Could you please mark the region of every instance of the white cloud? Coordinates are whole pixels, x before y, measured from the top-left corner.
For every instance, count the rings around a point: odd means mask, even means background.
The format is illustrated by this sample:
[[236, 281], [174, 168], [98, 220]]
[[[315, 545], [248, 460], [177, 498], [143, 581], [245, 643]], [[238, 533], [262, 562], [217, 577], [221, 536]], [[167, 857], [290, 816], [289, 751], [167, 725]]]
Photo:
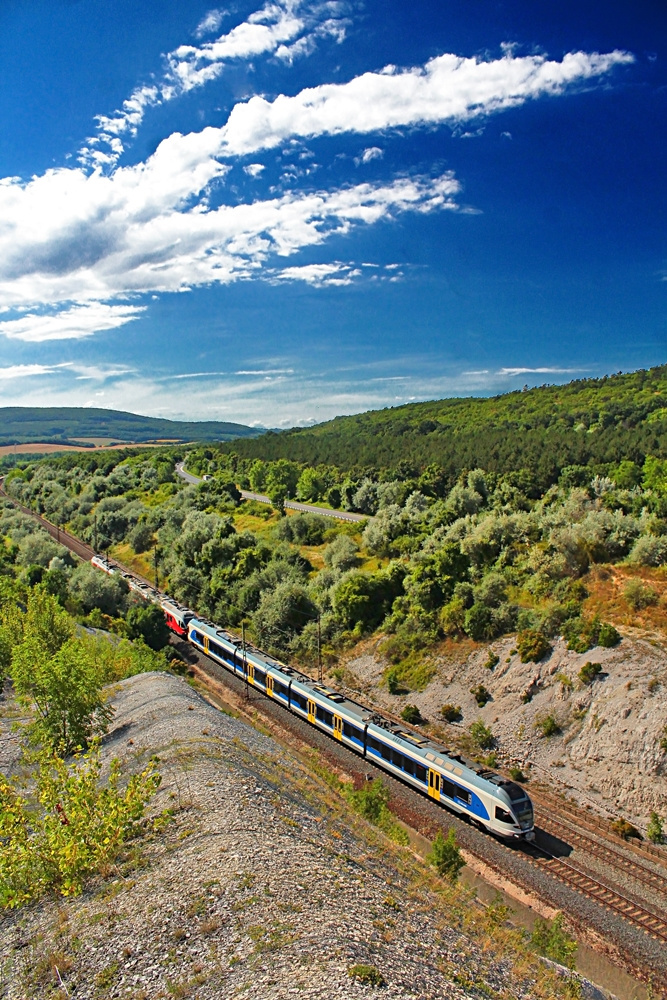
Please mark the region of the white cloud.
[[256, 163], [252, 163], [247, 165], [243, 168], [246, 174], [254, 178], [258, 176], [263, 172], [265, 168], [265, 164]]
[[384, 152], [380, 147], [374, 146], [363, 150], [359, 157], [356, 157], [354, 161], [357, 166], [366, 164], [376, 159], [383, 158]]
[[[502, 367], [496, 374], [502, 376], [515, 376], [527, 374], [574, 374], [582, 371], [582, 369], [574, 368], [550, 367]], [[467, 374], [478, 374], [471, 372]]]
[[[96, 116], [97, 134], [88, 138], [87, 143], [79, 152], [80, 163], [101, 169], [114, 166], [125, 149], [121, 136], [135, 137], [147, 108], [168, 102], [219, 77], [229, 63], [239, 60], [251, 60], [263, 55], [274, 55], [284, 61], [292, 62], [296, 57], [310, 54], [315, 48], [317, 39], [329, 36], [339, 43], [345, 35], [345, 22], [340, 5], [330, 3], [309, 5], [302, 0], [267, 0], [266, 4], [229, 31], [216, 39], [199, 45], [182, 45], [165, 56], [165, 72], [157, 82], [138, 86], [131, 95], [114, 114]], [[219, 28], [225, 13], [222, 8], [208, 11], [194, 33], [199, 38]]]
[[55, 366], [47, 366], [39, 364], [23, 364], [5, 367], [0, 367], [0, 380], [10, 380], [18, 378], [39, 376], [47, 374], [52, 374], [55, 370]]
[[283, 281], [302, 281], [310, 285], [319, 286], [327, 285], [338, 286], [351, 284], [354, 278], [359, 276], [361, 272], [350, 265], [334, 262], [335, 263], [312, 264], [288, 267], [276, 272], [274, 280]]
[[117, 328], [139, 317], [146, 307], [130, 305], [111, 305], [104, 303], [95, 303], [85, 306], [75, 306], [57, 313], [23, 315], [19, 319], [0, 321], [0, 335], [16, 340], [35, 343], [56, 340], [84, 338], [100, 331]]
[[[56, 318], [25, 317], [5, 320], [0, 326], [4, 335], [36, 340], [61, 336], [69, 325], [69, 336], [84, 336], [96, 329], [109, 329], [135, 318], [141, 307], [108, 304], [112, 299], [138, 293], [183, 291], [209, 283], [226, 283], [258, 274], [269, 256], [287, 257], [306, 247], [318, 245], [334, 234], [347, 234], [354, 226], [372, 224], [406, 211], [425, 212], [455, 208], [460, 185], [450, 172], [438, 177], [405, 177], [383, 184], [360, 184], [329, 191], [291, 192], [269, 200], [208, 208], [205, 198], [194, 198], [227, 169], [211, 155], [217, 141], [214, 128], [191, 136], [171, 135], [145, 164], [118, 169], [109, 177], [76, 169], [53, 170], [22, 185], [0, 186], [0, 310], [67, 304], [67, 310]], [[99, 304], [84, 313], [80, 309], [94, 301]]]
[[[58, 373], [46, 366], [16, 366], [17, 372], [3, 384], [2, 405], [46, 406], [99, 405], [102, 399], [104, 407], [178, 419], [228, 420], [271, 427], [290, 427], [328, 419], [338, 415], [401, 404], [416, 399], [431, 399], [503, 391], [505, 387], [503, 377], [492, 374], [468, 374], [444, 370], [438, 373], [425, 357], [417, 367], [414, 358], [399, 359], [339, 369], [333, 364], [326, 371], [314, 372], [299, 368], [250, 368], [228, 374], [203, 373], [195, 394], [189, 381], [172, 379], [165, 395], [165, 378], [151, 373], [110, 378], [99, 392], [92, 394], [89, 382], [76, 380], [77, 365]], [[22, 380], [21, 375], [50, 375], [48, 379]]]
[[213, 9], [204, 16], [198, 25], [195, 31], [195, 37], [201, 38], [208, 34], [212, 33], [218, 30], [226, 13], [225, 9], [222, 8], [218, 9]]
[[366, 73], [343, 84], [326, 84], [304, 90], [294, 96], [279, 95], [273, 102], [257, 96], [235, 106], [221, 132], [220, 154], [225, 156], [244, 155], [277, 146], [293, 137], [307, 138], [345, 133], [369, 133], [391, 128], [449, 122], [457, 123], [517, 106], [540, 96], [561, 94], [568, 88], [609, 72], [613, 67], [635, 61], [631, 54], [617, 50], [606, 54], [577, 52], [567, 53], [559, 63], [538, 55], [515, 57], [508, 54], [499, 59], [486, 61], [447, 53], [431, 59], [425, 66], [402, 70], [390, 65], [380, 72]]

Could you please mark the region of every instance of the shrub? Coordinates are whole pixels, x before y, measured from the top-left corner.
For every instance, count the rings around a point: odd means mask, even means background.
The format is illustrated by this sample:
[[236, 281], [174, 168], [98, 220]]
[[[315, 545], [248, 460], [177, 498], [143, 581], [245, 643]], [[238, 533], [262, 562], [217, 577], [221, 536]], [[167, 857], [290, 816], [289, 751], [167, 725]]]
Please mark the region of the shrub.
[[416, 725], [424, 721], [420, 711], [418, 707], [408, 703], [401, 712], [401, 718], [406, 722], [410, 724]]
[[563, 915], [559, 913], [552, 921], [537, 918], [531, 940], [532, 944], [540, 954], [571, 969], [574, 967], [574, 961], [577, 949], [577, 941], [567, 933], [563, 927]]
[[586, 685], [590, 685], [602, 671], [602, 667], [600, 663], [587, 661], [581, 668], [578, 675], [582, 683]]
[[610, 623], [601, 623], [598, 634], [597, 641], [598, 646], [605, 648], [610, 648], [617, 645], [621, 638], [620, 634]]
[[380, 987], [385, 985], [385, 979], [376, 967], [365, 964], [356, 964], [348, 968], [348, 974], [350, 978], [355, 979], [360, 983]]
[[357, 791], [350, 785], [343, 787], [343, 793], [352, 807], [367, 820], [377, 826], [393, 840], [400, 844], [405, 845], [409, 843], [409, 838], [405, 830], [396, 821], [388, 805], [390, 794], [389, 790], [381, 779], [376, 779], [371, 782], [367, 782]]
[[446, 721], [451, 723], [461, 721], [462, 717], [462, 714], [460, 706], [455, 706], [454, 704], [448, 703], [441, 707], [441, 714], [443, 718]]
[[500, 661], [500, 657], [492, 651], [489, 651], [488, 657], [484, 665], [488, 670], [493, 670]]
[[623, 818], [617, 818], [611, 825], [612, 831], [625, 840], [634, 839], [641, 840], [642, 837], [638, 829], [632, 824]]
[[465, 613], [464, 620], [464, 630], [469, 637], [477, 641], [482, 641], [495, 638], [497, 634], [495, 621], [492, 609], [481, 603], [476, 603]]
[[490, 701], [492, 697], [489, 691], [481, 684], [480, 684], [470, 689], [470, 692], [474, 697], [479, 707], [483, 707], [486, 703]]
[[400, 681], [399, 672], [396, 667], [391, 667], [386, 674], [386, 679], [388, 692], [393, 695], [398, 695], [404, 690], [401, 685]]
[[118, 854], [121, 844], [138, 830], [147, 804], [159, 785], [160, 778], [152, 761], [141, 773], [130, 778], [124, 789], [120, 789], [120, 761], [113, 760], [104, 787], [100, 787], [101, 764], [98, 744], [94, 743], [86, 755], [75, 757], [72, 764], [46, 750], [35, 751], [28, 760], [34, 767], [34, 786], [25, 798], [19, 791], [19, 783], [0, 775], [0, 839], [4, 843], [0, 859], [0, 906], [14, 909], [52, 889], [65, 897], [80, 894], [86, 878], [108, 863]]
[[534, 728], [541, 733], [544, 738], [549, 738], [558, 734], [561, 732], [561, 727], [553, 714], [548, 714], [539, 718], [535, 721]]
[[550, 644], [542, 632], [537, 629], [530, 628], [520, 632], [517, 636], [517, 646], [520, 657], [522, 663], [537, 662], [542, 659], [551, 648]]
[[659, 741], [659, 746], [661, 750], [667, 752], [667, 726], [663, 729], [663, 733]]
[[653, 588], [645, 584], [639, 578], [632, 578], [626, 581], [623, 592], [625, 599], [630, 607], [635, 611], [639, 611], [658, 603], [658, 595]]
[[439, 874], [453, 881], [458, 879], [460, 871], [465, 865], [456, 841], [455, 828], [450, 828], [445, 839], [441, 831], [437, 833], [432, 845], [431, 851], [427, 857], [427, 861], [436, 868]]
[[510, 767], [509, 772], [510, 778], [514, 781], [522, 783], [528, 780], [526, 776], [523, 772], [520, 767]]
[[486, 726], [482, 720], [478, 719], [471, 724], [469, 728], [470, 735], [473, 741], [480, 750], [490, 750], [494, 745], [495, 739], [490, 728]]
[[651, 566], [660, 566], [667, 563], [667, 538], [648, 535], [644, 535], [638, 538], [628, 558], [629, 563]]
[[663, 841], [663, 827], [661, 819], [655, 811], [651, 812], [646, 835], [649, 841], [655, 844], [661, 844]]
[[563, 634], [568, 643], [568, 649], [580, 653], [584, 653], [590, 648], [597, 645], [606, 648], [611, 648], [620, 641], [620, 635], [612, 625], [600, 621], [598, 616], [588, 619], [582, 616], [568, 620], [563, 627]]

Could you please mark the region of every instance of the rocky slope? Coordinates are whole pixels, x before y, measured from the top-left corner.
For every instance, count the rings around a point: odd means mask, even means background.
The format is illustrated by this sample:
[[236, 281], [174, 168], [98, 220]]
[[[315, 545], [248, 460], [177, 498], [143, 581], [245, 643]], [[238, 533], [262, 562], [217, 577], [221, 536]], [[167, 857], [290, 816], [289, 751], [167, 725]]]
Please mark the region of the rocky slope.
[[[659, 746], [667, 725], [667, 655], [661, 646], [642, 639], [625, 638], [613, 649], [594, 648], [583, 654], [569, 652], [561, 639], [539, 663], [521, 663], [513, 637], [455, 659], [450, 655], [436, 656], [436, 676], [423, 691], [391, 697], [381, 679], [388, 665], [375, 646], [352, 658], [348, 664], [348, 682], [361, 688], [376, 703], [398, 714], [406, 703], [417, 705], [426, 720], [444, 725], [440, 710], [447, 703], [462, 707], [462, 722], [444, 728], [446, 737], [454, 742], [463, 736], [471, 722], [481, 718], [496, 738], [499, 761], [530, 767], [534, 777], [558, 786], [568, 786], [577, 799], [644, 827], [652, 810], [667, 818], [667, 753]], [[585, 663], [599, 663], [602, 669], [589, 685], [578, 676]], [[491, 699], [480, 709], [470, 690], [481, 684], [488, 690]], [[542, 735], [543, 722], [551, 715], [559, 731], [549, 737]], [[499, 660], [491, 670], [486, 666], [491, 651]]]
[[[465, 998], [564, 997], [565, 981], [537, 962], [512, 930], [473, 903], [469, 891], [441, 882], [405, 848], [396, 847], [349, 811], [343, 800], [295, 754], [242, 721], [217, 711], [182, 680], [165, 674], [144, 674], [119, 684], [113, 696], [117, 716], [104, 745], [105, 760], [119, 756], [127, 768], [137, 770], [151, 754], [158, 753], [163, 781], [154, 809], [174, 808], [173, 820], [75, 900], [49, 899], [17, 913], [5, 914], [0, 924], [0, 995], [10, 1000], [42, 997], [151, 999], [189, 996], [201, 1000], [234, 996], [260, 998], [310, 997]], [[4, 744], [3, 770], [11, 769], [14, 743]], [[584, 983], [582, 996], [603, 996]]]

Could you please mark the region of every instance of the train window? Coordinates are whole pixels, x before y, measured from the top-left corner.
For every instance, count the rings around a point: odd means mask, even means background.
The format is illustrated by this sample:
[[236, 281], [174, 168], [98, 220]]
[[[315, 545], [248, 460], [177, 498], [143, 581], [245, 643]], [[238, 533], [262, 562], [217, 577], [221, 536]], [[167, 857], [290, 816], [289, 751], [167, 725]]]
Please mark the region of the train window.
[[255, 683], [260, 685], [265, 686], [266, 680], [266, 672], [256, 667], [255, 668], [255, 674], [254, 672]]
[[274, 694], [286, 700], [287, 696], [287, 687], [282, 683], [280, 681], [274, 680]]
[[515, 825], [515, 822], [510, 813], [509, 813], [497, 805], [495, 808], [495, 818], [500, 822], [512, 825]]
[[209, 641], [209, 652], [213, 655], [221, 659], [225, 659], [224, 651], [221, 646], [216, 643], [212, 641]]
[[329, 727], [333, 727], [333, 716], [331, 712], [329, 712], [318, 705], [316, 711], [316, 716], [317, 720], [323, 723]]
[[465, 804], [470, 805], [471, 801], [471, 796], [469, 792], [459, 786], [455, 786], [455, 792], [456, 798], [460, 801], [464, 802]]
[[363, 744], [363, 732], [346, 721], [343, 721], [343, 733], [347, 738]]
[[371, 736], [368, 736], [367, 740], [367, 744], [368, 748], [378, 753], [380, 752], [380, 744], [378, 740]]
[[444, 795], [451, 799], [455, 798], [459, 792], [458, 787], [444, 777], [443, 776], [441, 784], [441, 790]]
[[415, 777], [420, 781], [425, 784], [426, 782], [426, 770], [421, 764], [415, 764]]
[[291, 694], [291, 702], [305, 712], [307, 708], [306, 698], [298, 692], [292, 691]]
[[393, 766], [403, 769], [405, 761], [403, 755], [399, 752], [393, 750], [391, 755]]
[[408, 757], [403, 757], [403, 768], [406, 773], [414, 777], [415, 771], [415, 763], [412, 759]]
[[202, 644], [203, 640], [202, 639], [202, 635], [194, 629], [191, 634], [193, 641]]

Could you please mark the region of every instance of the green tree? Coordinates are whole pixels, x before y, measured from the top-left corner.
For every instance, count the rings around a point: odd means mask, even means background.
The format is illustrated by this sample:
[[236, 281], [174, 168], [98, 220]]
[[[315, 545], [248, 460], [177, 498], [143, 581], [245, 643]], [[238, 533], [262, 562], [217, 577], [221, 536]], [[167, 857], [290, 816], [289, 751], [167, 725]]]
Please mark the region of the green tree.
[[135, 606], [129, 610], [126, 617], [127, 631], [129, 639], [141, 639], [153, 650], [157, 651], [163, 648], [169, 643], [170, 631], [166, 624], [164, 613], [159, 605], [150, 604], [145, 606]]
[[50, 655], [30, 637], [15, 647], [12, 654], [11, 675], [19, 702], [34, 709], [37, 717], [30, 727], [35, 738], [46, 743], [63, 754], [68, 754], [79, 748], [86, 748], [94, 734], [106, 732], [113, 710], [106, 704], [102, 691], [103, 679], [97, 662], [83, 643], [75, 638], [67, 640], [55, 654]]
[[653, 810], [650, 815], [650, 820], [647, 829], [647, 837], [652, 843], [659, 844], [663, 843], [663, 825], [659, 815]]
[[429, 863], [435, 867], [439, 874], [453, 881], [457, 881], [461, 869], [465, 866], [465, 862], [461, 854], [456, 841], [455, 831], [453, 827], [448, 830], [446, 839], [439, 830], [432, 844], [431, 852], [426, 856]]
[[74, 635], [74, 623], [53, 596], [38, 588], [29, 595], [26, 612], [15, 611], [2, 623], [3, 634], [13, 627], [15, 640], [11, 653], [11, 677], [20, 703], [35, 710], [37, 717], [31, 728], [34, 736], [64, 753], [69, 753], [78, 748], [85, 748], [93, 735], [106, 729], [111, 713], [102, 696], [103, 676], [92, 649]]

